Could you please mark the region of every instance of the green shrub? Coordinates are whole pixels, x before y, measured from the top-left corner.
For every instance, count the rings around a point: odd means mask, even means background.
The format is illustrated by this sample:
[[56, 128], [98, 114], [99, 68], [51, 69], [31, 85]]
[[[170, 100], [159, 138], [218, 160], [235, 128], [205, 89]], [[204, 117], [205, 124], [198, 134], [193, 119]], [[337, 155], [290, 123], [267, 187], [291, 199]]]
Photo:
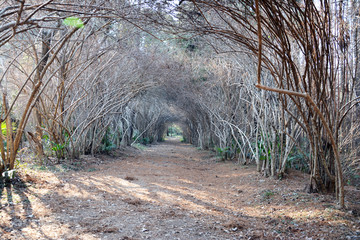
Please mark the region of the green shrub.
[[309, 156], [306, 156], [300, 151], [295, 147], [294, 148], [289, 155], [287, 159], [286, 166], [288, 168], [290, 168], [302, 171], [303, 172], [309, 172], [309, 167], [308, 162], [307, 160]]
[[116, 149], [117, 146], [116, 145], [113, 141], [114, 139], [114, 134], [112, 134], [110, 128], [108, 128], [101, 142], [102, 143], [100, 151], [104, 153], [108, 153], [113, 150]]
[[222, 160], [224, 160], [229, 159], [229, 158], [231, 154], [231, 148], [229, 147], [222, 148], [218, 147], [215, 147], [215, 151], [217, 154], [219, 158], [220, 156]]

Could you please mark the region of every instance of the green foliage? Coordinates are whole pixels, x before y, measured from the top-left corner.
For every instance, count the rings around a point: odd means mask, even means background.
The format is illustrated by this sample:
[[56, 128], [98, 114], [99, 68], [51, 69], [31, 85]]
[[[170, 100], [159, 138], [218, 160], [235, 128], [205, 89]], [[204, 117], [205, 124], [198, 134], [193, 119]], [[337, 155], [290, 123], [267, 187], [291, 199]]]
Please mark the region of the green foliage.
[[219, 155], [221, 156], [223, 152], [223, 149], [219, 147], [215, 147], [215, 152]]
[[146, 145], [150, 144], [154, 142], [154, 137], [152, 136], [148, 137], [148, 136], [142, 138], [138, 138], [138, 135], [135, 135], [133, 138], [134, 142], [137, 138], [137, 141], [136, 142], [141, 144]]
[[76, 17], [67, 17], [67, 18], [63, 20], [63, 24], [67, 26], [69, 26], [77, 28], [84, 28], [84, 24], [82, 20], [80, 18]]
[[308, 160], [309, 156], [306, 156], [300, 151], [295, 147], [294, 148], [289, 155], [287, 159], [286, 166], [288, 168], [290, 168], [298, 170], [305, 172], [309, 172], [310, 167], [309, 169]]
[[136, 143], [132, 145], [134, 147], [139, 150], [144, 151], [142, 150], [146, 150], [147, 147], [139, 143]]
[[140, 143], [144, 145], [146, 145], [150, 143], [150, 139], [147, 137], [140, 139]]
[[134, 141], [138, 138], [138, 134], [135, 134], [132, 138], [133, 142]]
[[69, 135], [68, 133], [64, 131], [63, 134], [65, 138], [65, 142], [63, 143], [57, 143], [53, 141], [52, 142], [47, 134], [45, 134], [42, 136], [43, 140], [48, 144], [50, 149], [55, 155], [58, 159], [62, 159], [65, 158], [65, 153], [66, 149], [69, 144], [69, 139], [70, 141]]
[[1, 125], [1, 129], [3, 137], [4, 135], [5, 137], [7, 133], [6, 122], [2, 122]]
[[167, 134], [169, 136], [181, 136], [182, 134], [182, 130], [179, 126], [175, 125], [171, 125], [173, 126], [168, 127]]
[[107, 153], [117, 148], [116, 144], [113, 142], [114, 136], [114, 134], [112, 134], [110, 128], [108, 128], [102, 140], [101, 152], [103, 152]]
[[181, 140], [179, 140], [183, 143], [186, 143], [187, 141], [186, 137], [182, 136]]
[[[1, 123], [1, 129], [2, 135], [6, 138], [3, 140], [5, 151], [7, 150], [7, 143], [6, 139], [7, 133], [7, 125], [5, 121]], [[15, 133], [16, 133], [17, 127], [15, 122], [12, 122], [12, 132]]]
[[46, 134], [45, 133], [42, 137], [43, 140], [48, 141], [49, 141], [49, 136]]
[[192, 52], [196, 52], [198, 49], [197, 43], [196, 39], [192, 38], [187, 39], [183, 38], [182, 39], [178, 39], [178, 43], [181, 48], [185, 49], [188, 53]]
[[[2, 135], [6, 137], [7, 135], [7, 125], [5, 121], [1, 123], [1, 127]], [[12, 130], [14, 134], [16, 131], [16, 123], [14, 122], [12, 122]]]
[[13, 168], [18, 169], [22, 168], [20, 169], [25, 169], [29, 166], [28, 165], [27, 163], [21, 163], [20, 159], [18, 157], [15, 161], [15, 167]]
[[38, 171], [48, 171], [56, 173], [59, 172], [78, 171], [83, 169], [83, 167], [79, 165], [81, 164], [76, 164], [77, 162], [71, 164], [61, 163], [63, 164], [50, 165], [42, 165], [32, 164], [25, 167], [31, 169]]
[[274, 192], [270, 190], [267, 190], [263, 192], [262, 196], [264, 200], [270, 199], [271, 197], [275, 195], [275, 192]]
[[218, 157], [221, 157], [222, 160], [224, 160], [228, 159], [231, 153], [231, 148], [229, 147], [222, 148], [218, 147], [215, 147], [215, 151], [216, 151]]
[[59, 158], [63, 158], [64, 154], [64, 150], [66, 146], [66, 143], [60, 144], [58, 144], [53, 142], [53, 147], [51, 149], [55, 152], [57, 157]]
[[154, 142], [154, 137], [152, 136], [148, 137], [146, 137], [139, 139], [138, 140], [139, 143], [145, 145], [146, 145], [150, 144]]
[[259, 155], [260, 153], [259, 158], [259, 160], [270, 160], [270, 155], [271, 157], [270, 150], [271, 146], [270, 145], [269, 150], [266, 150], [265, 144], [263, 140], [261, 139], [260, 141], [259, 139], [257, 145], [258, 143]]
[[256, 145], [257, 145], [259, 157], [259, 160], [271, 160], [271, 143], [266, 149], [266, 145], [267, 143], [262, 139], [260, 139], [256, 142], [252, 142], [251, 146], [254, 152], [256, 151]]

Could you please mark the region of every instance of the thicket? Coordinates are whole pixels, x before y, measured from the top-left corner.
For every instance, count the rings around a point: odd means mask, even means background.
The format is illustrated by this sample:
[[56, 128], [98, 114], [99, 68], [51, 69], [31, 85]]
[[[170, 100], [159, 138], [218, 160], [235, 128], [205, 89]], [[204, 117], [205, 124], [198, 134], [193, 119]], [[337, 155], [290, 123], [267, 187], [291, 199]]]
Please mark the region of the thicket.
[[359, 181], [359, 89], [359, 3], [355, 1], [330, 2], [326, 1], [171, 1], [152, 0], [146, 1], [39, 1], [4, 1], [0, 6], [0, 51], [1, 123], [0, 142], [1, 160], [0, 173], [14, 168], [18, 153], [29, 147], [40, 162], [45, 164], [52, 156], [58, 162], [71, 160], [85, 154], [107, 153], [117, 148], [137, 143], [148, 144], [163, 140], [172, 124], [180, 125], [184, 140], [201, 148], [214, 150], [222, 159], [235, 160], [242, 164], [257, 164], [257, 170], [267, 176], [284, 178], [289, 167], [310, 173], [308, 191], [335, 192], [341, 205], [344, 206], [344, 183]]

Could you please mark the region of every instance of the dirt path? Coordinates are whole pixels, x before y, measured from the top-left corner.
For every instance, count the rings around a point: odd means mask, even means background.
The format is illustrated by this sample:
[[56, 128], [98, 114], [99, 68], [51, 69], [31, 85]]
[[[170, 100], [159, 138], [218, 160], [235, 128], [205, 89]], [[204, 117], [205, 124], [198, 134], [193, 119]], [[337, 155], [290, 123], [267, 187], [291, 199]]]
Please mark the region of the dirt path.
[[180, 239], [320, 239], [360, 239], [360, 223], [359, 214], [360, 196], [359, 191], [353, 188], [348, 190], [349, 195], [347, 203], [353, 210], [340, 211], [335, 209], [335, 201], [334, 197], [315, 194], [308, 195], [302, 191], [306, 176], [300, 173], [292, 173], [290, 178], [280, 181], [260, 176], [253, 167], [246, 167], [227, 162], [218, 162], [211, 152], [198, 150], [194, 147], [171, 140], [162, 144], [154, 145], [141, 152], [128, 153], [128, 156], [110, 160], [106, 159], [98, 165], [99, 159], [93, 159], [93, 164], [80, 171], [71, 171], [60, 173], [29, 171], [22, 173], [22, 179], [27, 182], [2, 189], [0, 215], [0, 239]]

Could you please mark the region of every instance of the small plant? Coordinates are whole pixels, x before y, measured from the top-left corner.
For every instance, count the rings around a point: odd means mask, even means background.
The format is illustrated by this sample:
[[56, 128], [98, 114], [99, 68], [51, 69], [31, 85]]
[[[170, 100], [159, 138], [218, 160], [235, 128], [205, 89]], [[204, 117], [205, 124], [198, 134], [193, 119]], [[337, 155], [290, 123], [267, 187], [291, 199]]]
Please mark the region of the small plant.
[[134, 147], [139, 150], [144, 151], [142, 150], [146, 150], [147, 147], [139, 143], [136, 143], [132, 145]]
[[146, 137], [144, 139], [143, 137], [140, 141], [140, 143], [144, 145], [148, 145], [150, 142], [150, 138]]
[[309, 159], [309, 156], [304, 155], [304, 154], [295, 147], [294, 147], [287, 159], [286, 166], [288, 168], [290, 168], [302, 171], [303, 172], [309, 172], [309, 165], [307, 160]]
[[51, 148], [55, 153], [57, 158], [60, 159], [64, 158], [64, 150], [66, 146], [66, 143], [61, 144], [53, 143], [53, 147]]
[[216, 147], [215, 150], [217, 154], [218, 157], [221, 157], [222, 160], [224, 160], [228, 159], [231, 153], [231, 151], [230, 147], [220, 148], [221, 147]]
[[19, 168], [26, 169], [28, 165], [27, 163], [21, 163], [20, 159], [18, 157], [15, 161], [15, 169], [21, 169]]
[[50, 149], [53, 153], [58, 159], [64, 159], [65, 157], [65, 150], [69, 143], [69, 134], [66, 132], [64, 132], [65, 139], [64, 143], [58, 143], [50, 140], [50, 137], [46, 134], [43, 135], [43, 139], [48, 145]]
[[259, 160], [267, 160], [269, 159], [270, 161], [270, 156], [271, 156], [270, 152], [271, 144], [268, 149], [268, 150], [266, 149], [264, 140], [261, 139], [260, 141], [259, 139], [257, 145], [258, 143], [259, 156]]
[[101, 152], [108, 153], [113, 150], [116, 149], [117, 146], [114, 143], [112, 139], [114, 139], [114, 134], [111, 134], [110, 129], [111, 128], [108, 128], [103, 138], [101, 144], [102, 142], [101, 148]]
[[43, 166], [38, 166], [38, 170], [45, 171], [47, 170], [46, 166], [41, 165]]
[[263, 199], [269, 199], [276, 194], [274, 193], [276, 192], [270, 191], [272, 190], [268, 190], [264, 192], [263, 195]]

